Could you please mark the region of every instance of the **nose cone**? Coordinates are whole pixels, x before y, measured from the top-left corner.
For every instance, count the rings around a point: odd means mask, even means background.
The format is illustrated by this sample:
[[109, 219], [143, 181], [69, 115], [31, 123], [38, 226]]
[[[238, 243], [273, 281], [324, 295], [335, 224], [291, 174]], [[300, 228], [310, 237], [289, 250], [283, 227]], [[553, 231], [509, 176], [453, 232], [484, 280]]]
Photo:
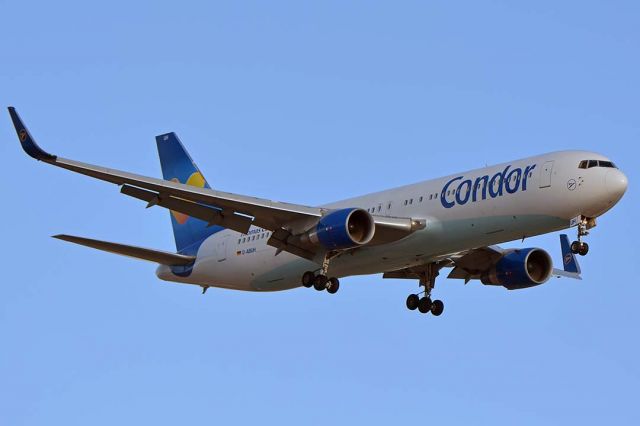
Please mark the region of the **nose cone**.
[[611, 197], [613, 204], [620, 200], [626, 191], [628, 186], [628, 181], [626, 176], [620, 170], [616, 169], [612, 169], [607, 172], [605, 179], [605, 184], [608, 196]]

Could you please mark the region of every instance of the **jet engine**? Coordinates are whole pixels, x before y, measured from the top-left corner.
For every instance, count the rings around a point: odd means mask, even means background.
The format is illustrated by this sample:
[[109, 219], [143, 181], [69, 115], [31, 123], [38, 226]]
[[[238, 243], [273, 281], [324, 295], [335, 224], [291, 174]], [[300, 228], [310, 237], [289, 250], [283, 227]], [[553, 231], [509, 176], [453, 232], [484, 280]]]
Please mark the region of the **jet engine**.
[[348, 208], [334, 211], [320, 218], [316, 226], [301, 238], [303, 242], [308, 242], [315, 245], [321, 245], [329, 250], [344, 249], [360, 246], [366, 244], [372, 240], [375, 232], [375, 224], [371, 215], [365, 210], [358, 208]]
[[551, 277], [553, 269], [553, 264], [550, 255], [544, 250], [537, 248], [526, 248], [511, 251], [507, 253], [497, 261], [492, 268], [481, 276], [481, 280], [483, 284], [492, 285], [500, 285], [510, 290], [521, 289], [536, 286], [544, 283]]

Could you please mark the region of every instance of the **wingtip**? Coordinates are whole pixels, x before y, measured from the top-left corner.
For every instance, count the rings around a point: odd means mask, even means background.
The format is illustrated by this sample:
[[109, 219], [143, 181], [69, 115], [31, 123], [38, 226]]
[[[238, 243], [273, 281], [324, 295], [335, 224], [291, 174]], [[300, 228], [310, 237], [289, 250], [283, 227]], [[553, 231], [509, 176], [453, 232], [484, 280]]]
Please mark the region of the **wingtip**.
[[45, 151], [38, 146], [21, 119], [14, 107], [10, 106], [9, 105], [8, 110], [19, 140], [24, 151], [33, 158], [43, 161], [55, 161], [57, 157]]

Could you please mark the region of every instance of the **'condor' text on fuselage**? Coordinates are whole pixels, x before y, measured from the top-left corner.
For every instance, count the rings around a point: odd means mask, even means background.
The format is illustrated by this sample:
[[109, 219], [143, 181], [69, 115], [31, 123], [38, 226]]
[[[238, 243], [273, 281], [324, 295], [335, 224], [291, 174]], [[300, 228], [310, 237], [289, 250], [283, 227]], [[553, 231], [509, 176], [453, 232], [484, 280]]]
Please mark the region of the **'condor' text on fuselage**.
[[[465, 176], [458, 176], [448, 181], [441, 192], [440, 197], [441, 204], [446, 208], [451, 208], [457, 205], [463, 205], [469, 202], [475, 202], [481, 200], [486, 200], [488, 196], [492, 198], [500, 197], [506, 194], [513, 194], [521, 190], [526, 192], [527, 188], [527, 181], [531, 172], [536, 166], [535, 164], [526, 167], [524, 171], [520, 168], [511, 169], [511, 165], [509, 165], [502, 171], [497, 173], [491, 177], [486, 175], [473, 179], [465, 179]], [[458, 183], [455, 189], [452, 188]]]

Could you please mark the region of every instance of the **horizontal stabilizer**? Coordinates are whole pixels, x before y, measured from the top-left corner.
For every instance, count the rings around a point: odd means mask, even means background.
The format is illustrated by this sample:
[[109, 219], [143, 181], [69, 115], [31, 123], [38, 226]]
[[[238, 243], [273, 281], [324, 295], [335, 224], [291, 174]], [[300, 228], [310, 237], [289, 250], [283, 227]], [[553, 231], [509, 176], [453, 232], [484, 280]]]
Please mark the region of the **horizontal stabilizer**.
[[164, 265], [172, 266], [185, 265], [191, 264], [195, 261], [195, 257], [139, 247], [116, 243], [62, 234], [53, 236], [54, 238], [108, 252], [153, 262]]

